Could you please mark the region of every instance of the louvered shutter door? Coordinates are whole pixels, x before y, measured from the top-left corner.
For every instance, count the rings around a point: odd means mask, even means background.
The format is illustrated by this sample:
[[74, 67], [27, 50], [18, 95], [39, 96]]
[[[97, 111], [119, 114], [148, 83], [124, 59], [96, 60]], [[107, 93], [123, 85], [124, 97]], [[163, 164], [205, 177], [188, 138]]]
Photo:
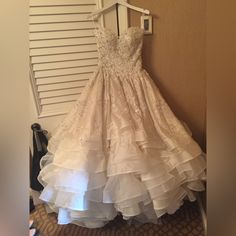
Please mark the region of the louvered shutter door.
[[30, 0], [29, 36], [30, 40], [30, 77], [38, 112], [40, 117], [60, 114], [64, 114], [69, 110], [71, 106], [78, 98], [82, 90], [97, 67], [98, 59], [97, 48], [93, 31], [94, 26], [92, 21], [87, 19], [87, 15], [91, 12], [97, 9], [97, 0]]

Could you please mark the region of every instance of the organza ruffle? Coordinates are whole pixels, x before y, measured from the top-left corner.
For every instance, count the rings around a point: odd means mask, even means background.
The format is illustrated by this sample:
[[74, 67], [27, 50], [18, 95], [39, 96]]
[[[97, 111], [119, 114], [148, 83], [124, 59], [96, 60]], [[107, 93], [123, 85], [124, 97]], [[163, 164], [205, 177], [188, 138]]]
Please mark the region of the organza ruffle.
[[172, 214], [183, 204], [183, 200], [187, 198], [191, 201], [195, 200], [194, 192], [205, 190], [202, 181], [206, 180], [205, 171], [206, 165], [204, 156], [199, 146], [192, 138], [190, 133], [174, 115], [162, 97], [159, 91], [144, 70], [135, 73], [131, 76], [125, 74], [122, 78], [113, 74], [106, 74], [99, 70], [91, 80], [78, 101], [60, 125], [57, 130], [49, 141], [48, 152], [41, 160], [41, 171], [38, 178], [44, 187], [40, 198], [49, 204], [52, 209], [58, 213], [58, 224], [73, 223], [92, 228], [101, 227], [114, 218], [118, 214], [122, 214], [124, 219], [135, 219], [145, 222], [154, 222], [165, 213]]
[[[86, 227], [93, 227], [87, 225], [94, 221], [93, 226], [99, 228], [114, 218], [120, 212], [125, 220], [137, 216], [137, 220], [144, 218], [152, 222], [159, 217], [166, 213], [173, 214], [182, 204], [185, 197], [194, 202], [195, 198], [193, 191], [200, 191], [204, 190], [204, 186], [201, 180], [205, 180], [205, 162], [204, 157], [200, 155], [187, 161], [172, 166], [166, 163], [154, 160], [149, 160], [149, 168], [146, 166], [136, 171], [124, 173], [125, 167], [118, 171], [122, 174], [108, 176], [106, 171], [102, 172], [80, 171], [59, 166], [53, 163], [47, 163], [40, 173], [39, 180], [45, 187], [40, 197], [44, 201], [49, 203], [58, 211], [58, 224], [65, 224], [75, 222]], [[123, 162], [123, 167], [127, 164]]]

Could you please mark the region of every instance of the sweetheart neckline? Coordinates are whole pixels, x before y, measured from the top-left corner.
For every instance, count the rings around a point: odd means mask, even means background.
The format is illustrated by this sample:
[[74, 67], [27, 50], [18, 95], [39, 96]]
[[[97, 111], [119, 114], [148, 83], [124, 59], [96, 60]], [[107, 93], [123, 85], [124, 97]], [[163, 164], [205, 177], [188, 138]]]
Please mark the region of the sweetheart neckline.
[[118, 40], [123, 36], [127, 34], [128, 33], [130, 29], [137, 29], [143, 32], [141, 33], [144, 33], [144, 30], [141, 28], [137, 26], [131, 26], [127, 28], [119, 35], [116, 34], [112, 29], [105, 27], [101, 25], [98, 25], [98, 27], [94, 29], [94, 31], [102, 29], [102, 30], [106, 30], [112, 33], [117, 39]]

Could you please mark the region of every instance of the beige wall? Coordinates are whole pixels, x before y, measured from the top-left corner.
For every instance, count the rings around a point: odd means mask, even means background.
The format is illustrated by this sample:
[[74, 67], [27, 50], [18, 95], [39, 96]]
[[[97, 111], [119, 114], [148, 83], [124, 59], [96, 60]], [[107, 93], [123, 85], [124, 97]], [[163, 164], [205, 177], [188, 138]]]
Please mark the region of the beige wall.
[[[153, 34], [144, 36], [143, 61], [143, 65], [157, 84], [166, 100], [179, 119], [184, 120], [189, 126], [193, 133], [194, 138], [198, 141], [201, 146], [205, 149], [205, 131], [206, 125], [205, 120], [206, 98], [205, 58], [205, 12], [206, 8], [204, 0], [144, 0], [130, 0], [129, 3], [150, 10], [153, 17]], [[129, 26], [139, 26], [141, 13], [133, 11], [129, 11]]]

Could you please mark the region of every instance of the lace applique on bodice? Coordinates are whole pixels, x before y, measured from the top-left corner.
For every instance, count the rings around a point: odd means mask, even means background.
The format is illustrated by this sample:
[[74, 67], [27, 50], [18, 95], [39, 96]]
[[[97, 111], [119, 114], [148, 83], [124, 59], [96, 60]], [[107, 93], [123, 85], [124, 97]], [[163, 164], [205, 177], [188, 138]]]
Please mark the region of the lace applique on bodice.
[[115, 35], [117, 34], [110, 29], [99, 26], [95, 31], [95, 36], [97, 40], [98, 51], [99, 55], [99, 66], [101, 66], [107, 71], [111, 73], [114, 72], [120, 72], [124, 71], [127, 73], [134, 71], [140, 70], [142, 66], [141, 54], [143, 39], [143, 29], [136, 27], [131, 27], [126, 30], [119, 36]]

